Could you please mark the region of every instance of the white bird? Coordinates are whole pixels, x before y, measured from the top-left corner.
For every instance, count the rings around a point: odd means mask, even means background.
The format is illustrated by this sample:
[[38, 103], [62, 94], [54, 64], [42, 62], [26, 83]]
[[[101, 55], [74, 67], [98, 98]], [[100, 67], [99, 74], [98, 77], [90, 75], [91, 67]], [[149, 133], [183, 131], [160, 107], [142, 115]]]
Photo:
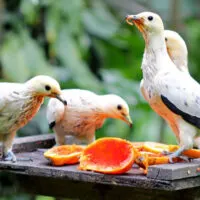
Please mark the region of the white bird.
[[129, 15], [126, 19], [128, 23], [132, 24], [134, 23], [143, 35], [145, 42], [145, 51], [143, 56], [142, 67], [145, 92], [146, 90], [147, 92], [151, 108], [168, 122], [176, 136], [178, 140], [180, 147], [177, 151], [170, 155], [170, 160], [180, 155], [185, 150], [191, 148], [195, 145], [195, 136], [199, 134], [200, 128], [200, 85], [191, 77], [189, 73], [183, 73], [177, 68], [168, 55], [165, 43], [164, 28], [163, 22], [157, 14], [149, 12], [144, 12], [137, 15]]
[[12, 161], [16, 161], [16, 157], [12, 151], [12, 146], [13, 140], [16, 134], [16, 131], [28, 123], [35, 115], [38, 111], [43, 101], [45, 96], [57, 98], [61, 101], [66, 105], [66, 101], [60, 97], [61, 91], [59, 84], [56, 80], [48, 76], [44, 76], [40, 75], [33, 78], [23, 84], [17, 83], [0, 83], [0, 94], [1, 92], [0, 101], [0, 140], [2, 141], [3, 153], [3, 160]]
[[[172, 61], [179, 70], [186, 73], [189, 73], [188, 66], [188, 54], [187, 47], [184, 40], [183, 39], [177, 32], [169, 30], [165, 30], [164, 33], [166, 46], [168, 54], [170, 57]], [[146, 101], [150, 100], [148, 98], [147, 91], [145, 91], [143, 84], [143, 78], [140, 83], [140, 89], [142, 94]]]
[[122, 98], [118, 96], [113, 94], [105, 95], [98, 95], [92, 92], [86, 90], [74, 89], [67, 89], [62, 91], [62, 98], [68, 101], [67, 107], [64, 107], [62, 103], [61, 103], [55, 99], [50, 99], [47, 109], [47, 118], [50, 128], [53, 128], [56, 138], [56, 144], [61, 145], [65, 144], [65, 136], [69, 135], [73, 136], [73, 143], [80, 144], [84, 143], [89, 144], [95, 140], [95, 131], [100, 128], [101, 128], [106, 118], [113, 118], [120, 119], [132, 126], [132, 122], [129, 113], [129, 108], [126, 102]]

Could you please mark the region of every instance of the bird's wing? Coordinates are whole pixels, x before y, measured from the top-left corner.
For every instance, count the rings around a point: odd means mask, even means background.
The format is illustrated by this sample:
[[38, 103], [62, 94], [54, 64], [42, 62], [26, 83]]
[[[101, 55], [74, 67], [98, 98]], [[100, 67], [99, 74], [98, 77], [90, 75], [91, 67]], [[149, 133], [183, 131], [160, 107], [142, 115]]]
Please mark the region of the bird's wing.
[[200, 128], [200, 86], [189, 74], [179, 73], [181, 72], [173, 73], [169, 73], [171, 72], [167, 73], [159, 74], [155, 80], [155, 84], [158, 92], [164, 104], [173, 112], [181, 116], [185, 120], [191, 124], [195, 125], [196, 127]]
[[0, 83], [0, 113], [8, 104], [9, 106], [10, 102], [14, 100], [16, 95], [20, 95], [20, 93], [23, 89], [23, 85], [22, 84], [14, 83]]
[[58, 100], [54, 98], [51, 98], [49, 101], [47, 108], [47, 112], [46, 115], [49, 126], [52, 129], [55, 125], [55, 124], [61, 120], [63, 118], [64, 114], [65, 106]]
[[140, 90], [145, 100], [148, 102], [148, 95], [147, 95], [144, 87], [144, 83], [143, 78], [140, 83]]
[[69, 107], [73, 107], [74, 108], [78, 111], [82, 111], [83, 113], [84, 109], [87, 113], [87, 111], [95, 109], [97, 107], [97, 103], [98, 97], [95, 93], [92, 92], [87, 90], [73, 89], [65, 89], [67, 90], [62, 90], [62, 96], [67, 99], [67, 100]]

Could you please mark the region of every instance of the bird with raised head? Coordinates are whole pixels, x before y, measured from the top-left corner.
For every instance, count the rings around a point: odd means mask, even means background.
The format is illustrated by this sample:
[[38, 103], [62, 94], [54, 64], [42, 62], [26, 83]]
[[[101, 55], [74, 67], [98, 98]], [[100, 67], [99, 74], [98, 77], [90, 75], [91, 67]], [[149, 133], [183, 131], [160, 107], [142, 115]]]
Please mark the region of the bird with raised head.
[[127, 22], [132, 25], [135, 24], [142, 34], [145, 41], [145, 49], [142, 62], [143, 82], [143, 86], [148, 96], [150, 105], [153, 110], [167, 121], [177, 138], [180, 148], [169, 156], [171, 163], [174, 157], [180, 156], [183, 151], [191, 148], [194, 146], [200, 146], [194, 138], [199, 134], [200, 128], [200, 84], [191, 77], [189, 73], [182, 73], [175, 65], [168, 54], [165, 42], [164, 26], [162, 20], [159, 15], [151, 12], [143, 12], [137, 15], [128, 15], [126, 18]]

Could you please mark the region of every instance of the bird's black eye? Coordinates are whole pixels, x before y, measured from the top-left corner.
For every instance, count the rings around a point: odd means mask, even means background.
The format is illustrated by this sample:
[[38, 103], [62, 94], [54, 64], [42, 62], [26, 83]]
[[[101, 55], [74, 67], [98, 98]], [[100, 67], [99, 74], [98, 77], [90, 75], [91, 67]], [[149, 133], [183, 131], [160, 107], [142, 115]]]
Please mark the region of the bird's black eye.
[[117, 107], [118, 110], [121, 110], [122, 108], [121, 104], [120, 106], [119, 104]]
[[51, 90], [51, 87], [48, 85], [46, 85], [45, 88], [47, 91]]
[[149, 16], [148, 19], [150, 21], [154, 20], [153, 19], [153, 16]]
[[166, 37], [165, 39], [166, 43], [168, 40]]

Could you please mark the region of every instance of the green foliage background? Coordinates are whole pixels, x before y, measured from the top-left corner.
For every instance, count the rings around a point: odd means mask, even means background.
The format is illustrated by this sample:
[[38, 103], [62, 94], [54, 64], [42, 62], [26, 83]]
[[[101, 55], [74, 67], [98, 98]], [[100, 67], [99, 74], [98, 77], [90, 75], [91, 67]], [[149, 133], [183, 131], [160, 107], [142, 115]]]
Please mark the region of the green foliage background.
[[[149, 107], [141, 95], [139, 90], [139, 86], [142, 75], [140, 68], [144, 49], [144, 41], [140, 34], [135, 27], [131, 27], [122, 21], [126, 14], [137, 13], [146, 10], [150, 10], [159, 13], [163, 19], [167, 29], [177, 30], [183, 37], [188, 45], [189, 53], [189, 69], [193, 77], [200, 81], [200, 67], [199, 44], [200, 40], [199, 1], [195, 0], [191, 1], [187, 0], [177, 1], [159, 1], [154, 0], [150, 1], [141, 0], [133, 1], [125, 1], [123, 7], [116, 7], [115, 3], [124, 1], [96, 0], [5, 0], [0, 0], [0, 81], [19, 82], [23, 82], [38, 74], [44, 74], [52, 76], [60, 82], [62, 88], [79, 88], [91, 90], [99, 94], [114, 93], [124, 98], [128, 103], [130, 107], [130, 111], [134, 124], [133, 130], [131, 129], [123, 122], [111, 119], [107, 120], [104, 126], [96, 134], [97, 138], [104, 136], [113, 136], [125, 138], [134, 141], [160, 141], [168, 143], [175, 143], [175, 138], [170, 129], [163, 122]], [[18, 131], [19, 136], [43, 134], [49, 132], [48, 125], [45, 116], [47, 101], [46, 100], [40, 111], [32, 121], [25, 127]], [[142, 6], [138, 8], [133, 4]]]

